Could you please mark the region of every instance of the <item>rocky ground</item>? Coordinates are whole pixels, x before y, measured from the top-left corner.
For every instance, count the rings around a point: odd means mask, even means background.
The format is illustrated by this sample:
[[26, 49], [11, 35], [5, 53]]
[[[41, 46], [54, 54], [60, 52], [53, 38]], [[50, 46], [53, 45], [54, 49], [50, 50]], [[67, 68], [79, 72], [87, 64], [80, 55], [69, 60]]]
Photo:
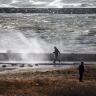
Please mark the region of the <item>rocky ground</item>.
[[65, 69], [61, 68], [57, 69], [43, 70], [26, 70], [14, 71], [5, 73], [1, 73], [0, 76], [0, 96], [96, 96], [96, 65], [92, 65], [94, 64], [90, 65], [86, 65], [85, 68], [85, 72], [83, 77], [83, 81], [85, 82], [79, 82], [78, 80], [78, 76], [79, 78], [77, 67], [67, 68]]

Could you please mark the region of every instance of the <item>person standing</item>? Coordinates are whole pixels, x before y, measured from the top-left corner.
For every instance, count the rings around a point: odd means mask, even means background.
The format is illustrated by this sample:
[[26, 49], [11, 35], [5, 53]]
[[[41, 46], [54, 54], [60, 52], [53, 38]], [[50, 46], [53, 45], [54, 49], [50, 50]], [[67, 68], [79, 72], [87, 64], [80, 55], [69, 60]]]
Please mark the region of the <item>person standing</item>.
[[54, 62], [53, 63], [55, 64], [57, 59], [57, 62], [58, 60], [60, 64], [60, 60], [58, 58], [58, 54], [60, 54], [60, 51], [56, 48], [58, 47], [54, 46], [54, 53], [53, 51], [54, 55]]
[[82, 82], [82, 79], [84, 71], [84, 62], [81, 62], [81, 63], [78, 68], [80, 77], [79, 76], [79, 81]]

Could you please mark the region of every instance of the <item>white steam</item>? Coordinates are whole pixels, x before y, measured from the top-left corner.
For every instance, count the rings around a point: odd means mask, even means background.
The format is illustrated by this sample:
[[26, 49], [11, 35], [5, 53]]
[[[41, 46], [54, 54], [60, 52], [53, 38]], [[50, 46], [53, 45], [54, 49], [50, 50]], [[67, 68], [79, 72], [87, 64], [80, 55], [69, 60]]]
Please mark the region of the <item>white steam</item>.
[[[20, 40], [21, 41], [23, 42], [25, 49], [22, 48], [22, 51], [20, 52], [25, 52], [23, 53], [28, 52], [31, 53], [29, 52], [34, 53], [45, 53], [44, 47], [46, 44], [43, 40], [36, 38], [29, 38], [29, 39], [25, 37], [22, 33], [18, 32], [16, 33]], [[27, 49], [26, 50], [26, 48], [27, 48]], [[23, 51], [23, 50], [24, 50], [25, 51]]]
[[[1, 42], [2, 40], [1, 44], [1, 48], [0, 49], [1, 53], [5, 53], [6, 52], [7, 54], [10, 50], [11, 53], [20, 53], [21, 55], [22, 60], [26, 60], [24, 61], [29, 60], [34, 61], [34, 56], [29, 56], [29, 53], [33, 54], [36, 53], [48, 53], [48, 52], [50, 53], [51, 52], [52, 54], [53, 48], [50, 43], [50, 45], [43, 40], [37, 37], [38, 38], [34, 37], [27, 37], [23, 34], [24, 33], [16, 30], [10, 30], [10, 32], [5, 32], [4, 30], [4, 33], [2, 32], [4, 34], [0, 34], [0, 37], [2, 37], [0, 40]], [[46, 58], [47, 57], [38, 56], [40, 57], [35, 57], [39, 59], [37, 60], [45, 60]], [[5, 52], [4, 51], [5, 49]]]
[[[42, 42], [45, 42], [39, 39], [39, 40], [37, 38], [32, 38], [28, 40], [22, 33], [18, 32], [16, 33], [19, 38], [21, 42], [22, 41], [24, 45], [25, 48], [27, 48], [27, 49], [22, 48], [22, 52], [26, 53], [26, 54], [21, 54], [23, 60], [31, 60], [31, 61], [34, 61], [34, 56], [31, 56], [31, 57], [30, 56], [29, 57], [27, 53], [44, 53], [44, 49], [42, 48], [42, 45], [40, 45]], [[44, 60], [43, 59], [47, 58], [45, 57], [45, 58], [44, 57], [40, 57], [39, 55], [38, 59]], [[26, 52], [28, 52], [26, 53]]]

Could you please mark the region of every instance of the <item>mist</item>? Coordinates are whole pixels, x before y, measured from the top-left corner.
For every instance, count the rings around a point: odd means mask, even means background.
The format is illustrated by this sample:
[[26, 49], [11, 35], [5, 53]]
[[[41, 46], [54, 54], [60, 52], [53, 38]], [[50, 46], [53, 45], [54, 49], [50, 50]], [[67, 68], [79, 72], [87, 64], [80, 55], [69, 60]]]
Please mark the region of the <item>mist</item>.
[[[43, 53], [52, 53], [53, 51], [53, 45], [49, 44], [43, 40], [39, 38], [34, 37], [32, 38], [33, 37], [30, 38], [26, 37], [23, 33], [18, 30], [12, 30], [8, 31], [8, 29], [6, 33], [4, 30], [4, 32], [2, 31], [0, 35], [1, 35], [2, 38], [1, 39], [2, 43], [1, 41], [1, 47], [0, 49], [1, 53], [8, 53], [8, 55], [10, 59], [10, 60], [14, 60], [12, 59], [14, 56], [10, 54], [14, 53], [18, 53], [21, 55], [17, 57], [19, 57], [23, 60], [27, 61], [26, 60], [30, 61], [28, 60], [34, 61], [35, 57], [36, 56], [30, 55], [36, 53], [36, 54]], [[46, 56], [40, 56], [40, 55], [37, 57], [35, 58], [39, 58], [36, 60], [42, 60], [42, 61], [46, 59]]]

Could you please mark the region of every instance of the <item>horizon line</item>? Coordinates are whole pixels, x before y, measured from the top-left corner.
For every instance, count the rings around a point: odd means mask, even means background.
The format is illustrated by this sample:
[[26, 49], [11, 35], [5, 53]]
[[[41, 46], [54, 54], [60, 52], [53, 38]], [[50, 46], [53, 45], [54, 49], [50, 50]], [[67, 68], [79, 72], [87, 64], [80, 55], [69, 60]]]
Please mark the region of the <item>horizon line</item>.
[[8, 7], [0, 7], [0, 13], [48, 13], [52, 14], [50, 13], [55, 14], [95, 14], [96, 12], [96, 8], [22, 8]]

